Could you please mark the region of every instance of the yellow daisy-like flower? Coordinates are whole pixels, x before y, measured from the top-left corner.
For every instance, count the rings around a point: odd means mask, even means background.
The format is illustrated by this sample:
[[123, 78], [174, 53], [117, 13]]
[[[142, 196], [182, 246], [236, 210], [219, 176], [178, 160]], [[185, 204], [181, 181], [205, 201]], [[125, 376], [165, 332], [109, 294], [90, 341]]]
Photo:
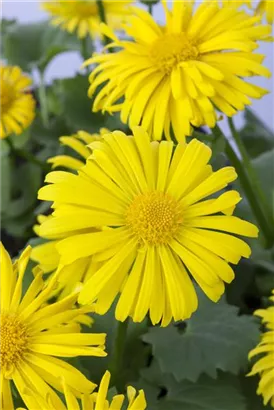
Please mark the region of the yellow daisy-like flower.
[[[95, 35], [100, 35], [100, 18], [97, 4], [95, 0], [69, 0], [71, 1], [63, 0], [53, 0], [42, 3], [42, 8], [52, 15], [52, 25], [59, 25], [68, 32], [72, 33], [76, 31], [79, 38], [83, 38], [89, 35], [92, 37]], [[133, 2], [130, 0], [117, 1], [109, 0], [104, 0], [103, 3], [107, 21], [113, 29], [120, 29], [123, 20], [126, 19], [129, 12], [129, 4]]]
[[37, 389], [44, 398], [49, 397], [53, 404], [59, 403], [59, 398], [52, 388], [62, 391], [61, 377], [65, 377], [67, 383], [78, 398], [81, 393], [89, 393], [96, 387], [82, 373], [59, 357], [94, 356], [106, 356], [104, 348], [106, 334], [81, 334], [79, 325], [72, 320], [81, 314], [94, 310], [92, 306], [88, 306], [81, 308], [74, 308], [78, 296], [76, 292], [63, 300], [49, 305], [44, 305], [56, 283], [55, 277], [45, 286], [42, 276], [43, 272], [38, 268], [33, 271], [34, 278], [26, 293], [22, 297], [22, 284], [31, 251], [30, 247], [26, 248], [18, 260], [13, 265], [7, 252], [1, 243], [1, 349], [0, 353], [1, 363], [1, 408], [8, 409], [13, 409], [13, 403], [11, 391], [10, 380], [13, 381], [22, 399], [27, 402], [25, 389]]
[[[125, 400], [125, 396], [122, 394], [113, 396], [111, 401], [107, 400], [107, 395], [110, 379], [110, 374], [107, 370], [102, 379], [98, 391], [93, 393], [90, 395], [82, 395], [81, 407], [72, 392], [64, 381], [63, 385], [66, 401], [66, 410], [101, 410], [106, 409], [121, 410]], [[146, 410], [146, 401], [144, 391], [140, 390], [137, 395], [137, 391], [132, 387], [130, 385], [127, 389], [127, 393], [128, 403], [127, 407], [123, 407], [124, 410]], [[60, 406], [53, 406], [50, 400], [45, 400], [35, 392], [28, 391], [30, 404], [27, 410], [35, 410], [39, 409], [48, 410], [63, 410], [63, 404], [60, 400]]]
[[[75, 171], [80, 169], [84, 165], [87, 158], [91, 155], [92, 151], [88, 146], [92, 142], [101, 140], [102, 136], [110, 130], [105, 128], [101, 128], [99, 133], [91, 134], [84, 131], [79, 131], [75, 134], [71, 136], [64, 136], [60, 137], [60, 142], [64, 145], [72, 149], [74, 153], [78, 154], [79, 159], [69, 155], [61, 155], [50, 158], [48, 162], [52, 164], [52, 168], [60, 167]], [[56, 290], [56, 295], [61, 299], [71, 293], [77, 282], [85, 282], [98, 269], [99, 263], [93, 263], [91, 257], [87, 257], [78, 260], [62, 269], [58, 276], [59, 286]], [[57, 251], [56, 246], [59, 240], [64, 239], [63, 234], [57, 240], [50, 240], [45, 243], [33, 247], [31, 255], [31, 259], [37, 262], [41, 268], [46, 274], [54, 271], [58, 268], [60, 257]], [[34, 226], [35, 233], [40, 237], [40, 224], [52, 216], [38, 216], [38, 224]]]
[[[188, 144], [180, 143], [175, 147], [171, 141], [150, 142], [148, 134], [141, 127], [133, 127], [134, 138], [118, 131], [104, 135], [103, 142], [92, 143], [93, 153], [86, 165], [79, 170], [77, 175], [64, 172], [51, 172], [45, 179], [50, 184], [40, 189], [38, 199], [54, 201], [54, 216], [40, 225], [40, 234], [53, 239], [61, 235], [68, 237], [58, 242], [56, 246], [61, 256], [61, 265], [67, 265], [85, 257], [93, 256], [93, 261], [102, 263], [102, 267], [85, 283], [79, 297], [79, 303], [98, 300], [96, 312], [103, 314], [107, 311], [117, 295], [121, 292], [116, 309], [116, 318], [122, 322], [130, 315], [136, 323], [142, 321], [149, 310], [152, 324], [162, 321], [163, 327], [173, 319], [179, 320], [188, 318], [197, 307], [197, 296], [189, 272], [211, 300], [217, 301], [224, 291], [224, 281], [230, 283], [235, 276], [228, 262], [237, 264], [242, 256], [248, 258], [251, 252], [246, 243], [232, 234], [256, 237], [259, 231], [255, 226], [232, 215], [234, 208], [241, 198], [235, 190], [222, 193], [218, 198], [206, 198], [223, 189], [237, 177], [234, 168], [229, 167], [213, 172], [208, 162], [211, 156], [211, 148], [194, 139]], [[112, 228], [93, 233], [94, 226], [105, 225]]]
[[[162, 27], [156, 23], [148, 12], [133, 7], [133, 15], [129, 17], [129, 23], [124, 29], [133, 40], [119, 40], [109, 27], [102, 25], [102, 31], [113, 40], [112, 45], [121, 49], [112, 53], [94, 54], [84, 65], [99, 64], [90, 75], [89, 98], [93, 95], [99, 85], [101, 88], [94, 100], [93, 111], [121, 111], [121, 122], [128, 123], [130, 127], [141, 124], [156, 140], [161, 140], [163, 133], [169, 140], [171, 125], [177, 140], [183, 140], [185, 135], [191, 135], [192, 125], [196, 126], [207, 125], [213, 128], [217, 120], [216, 109], [231, 117], [251, 102], [250, 98], [261, 98], [267, 91], [257, 86], [247, 83], [242, 77], [257, 75], [269, 77], [272, 73], [260, 64], [265, 56], [252, 52], [257, 46], [256, 40], [262, 39], [270, 33], [272, 27], [259, 25], [260, 17], [253, 17], [232, 7], [221, 7], [211, 1], [202, 2], [194, 13], [194, 1], [174, 1], [172, 11], [168, 10], [166, 2], [162, 1], [166, 16], [166, 25]], [[118, 103], [121, 98], [125, 99]]]
[[[255, 315], [261, 317], [262, 321], [265, 325], [267, 330], [266, 332], [262, 334], [261, 341], [256, 348], [253, 349], [249, 354], [249, 358], [259, 355], [263, 354], [264, 356], [259, 359], [254, 365], [249, 375], [250, 376], [257, 374], [260, 376], [260, 380], [257, 392], [258, 395], [262, 395], [264, 400], [264, 406], [270, 401], [272, 407], [274, 408], [274, 306], [271, 306], [266, 309], [260, 309], [254, 312]], [[273, 296], [269, 299], [274, 301], [274, 289], [272, 292]]]
[[16, 66], [0, 66], [1, 94], [1, 119], [0, 138], [3, 139], [13, 133], [18, 134], [22, 133], [24, 129], [28, 127], [34, 119], [35, 113], [35, 101], [34, 99], [28, 90], [33, 81], [30, 78], [23, 74], [20, 68]]
[[266, 18], [269, 24], [273, 23], [274, 21], [274, 4], [273, 0], [260, 0], [260, 1], [257, 7], [256, 12], [262, 15], [266, 15]]

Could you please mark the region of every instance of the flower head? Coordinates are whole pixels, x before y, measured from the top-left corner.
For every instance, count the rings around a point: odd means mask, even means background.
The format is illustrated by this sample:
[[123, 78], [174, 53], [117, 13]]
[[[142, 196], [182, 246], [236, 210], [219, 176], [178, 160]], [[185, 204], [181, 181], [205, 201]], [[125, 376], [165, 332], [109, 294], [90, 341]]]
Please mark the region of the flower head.
[[[78, 170], [84, 165], [87, 158], [91, 155], [92, 151], [89, 146], [92, 142], [100, 141], [103, 135], [110, 131], [105, 128], [101, 128], [99, 133], [91, 134], [84, 131], [79, 131], [75, 134], [71, 136], [64, 136], [60, 137], [60, 141], [64, 146], [69, 147], [72, 151], [74, 155], [58, 155], [47, 160], [52, 164], [52, 168], [61, 167], [73, 171]], [[99, 264], [92, 261], [92, 257], [88, 257], [79, 259], [73, 263], [62, 268], [58, 275], [59, 286], [56, 290], [56, 294], [59, 299], [69, 295], [75, 287], [75, 283], [84, 282], [97, 270]], [[51, 240], [45, 236], [43, 238], [49, 240], [32, 248], [31, 259], [36, 261], [45, 273], [55, 272], [59, 266], [60, 256], [57, 251], [56, 246], [59, 241], [65, 237], [62, 235], [57, 239]], [[34, 225], [34, 230], [37, 235], [41, 237], [40, 232], [40, 224], [53, 216], [38, 215], [38, 224]], [[78, 158], [74, 157], [78, 154]]]
[[119, 40], [108, 26], [102, 25], [102, 31], [113, 40], [112, 45], [117, 49], [112, 53], [94, 54], [85, 64], [99, 64], [90, 75], [89, 97], [93, 95], [99, 85], [101, 88], [94, 100], [93, 111], [121, 111], [121, 120], [130, 126], [141, 125], [157, 140], [161, 140], [163, 133], [169, 140], [171, 126], [177, 140], [183, 140], [185, 135], [191, 135], [192, 126], [207, 125], [214, 128], [217, 118], [216, 109], [231, 117], [251, 102], [250, 98], [261, 98], [267, 91], [246, 82], [243, 78], [255, 75], [270, 76], [270, 71], [261, 65], [264, 56], [252, 52], [257, 46], [256, 40], [262, 39], [270, 33], [271, 27], [257, 24], [261, 17], [252, 17], [234, 7], [220, 7], [217, 2], [203, 1], [194, 12], [194, 1], [174, 1], [171, 12], [166, 5], [166, 1], [162, 1], [166, 17], [166, 26], [159, 26], [148, 12], [134, 7], [133, 13], [129, 18], [125, 30], [132, 40]]
[[[208, 162], [211, 155], [210, 147], [194, 139], [188, 144], [180, 143], [175, 149], [172, 142], [150, 142], [148, 134], [141, 127], [134, 127], [134, 136], [128, 136], [119, 131], [103, 135], [103, 141], [93, 143], [93, 154], [76, 175], [63, 172], [53, 172], [47, 175], [46, 180], [49, 184], [41, 189], [38, 195], [40, 199], [53, 201], [54, 213], [52, 218], [41, 224], [40, 233], [53, 239], [62, 235], [64, 239], [55, 246], [61, 256], [60, 263], [65, 266], [82, 258], [93, 256], [93, 261], [103, 264], [84, 285], [79, 298], [80, 303], [97, 300], [97, 313], [105, 314], [118, 294], [120, 295], [116, 309], [116, 319], [123, 321], [130, 315], [136, 323], [142, 321], [149, 310], [152, 322], [166, 325], [172, 320], [187, 319], [197, 307], [197, 298], [190, 274], [211, 300], [217, 301], [224, 291], [224, 281], [230, 283], [235, 276], [229, 263], [237, 264], [242, 256], [249, 257], [251, 251], [246, 243], [232, 234], [256, 237], [259, 233], [255, 226], [232, 215], [234, 208], [240, 200], [239, 194], [233, 190], [223, 192], [217, 199], [210, 196], [223, 189], [237, 177], [234, 168], [227, 167], [214, 172]], [[109, 227], [99, 232], [93, 232], [94, 226], [103, 225]]]
[[1, 351], [0, 355], [1, 361], [1, 408], [13, 408], [10, 381], [12, 379], [23, 400], [27, 403], [28, 398], [25, 392], [29, 389], [37, 389], [44, 398], [49, 397], [53, 404], [59, 403], [59, 399], [52, 387], [62, 392], [61, 377], [65, 377], [67, 383], [72, 389], [75, 395], [79, 397], [81, 393], [89, 393], [94, 389], [95, 385], [86, 379], [82, 373], [59, 357], [91, 356], [105, 356], [104, 346], [106, 334], [81, 334], [79, 325], [73, 320], [79, 315], [93, 310], [92, 305], [76, 309], [75, 304], [78, 296], [76, 292], [61, 301], [46, 305], [47, 300], [56, 283], [55, 277], [45, 286], [43, 279], [43, 272], [37, 267], [33, 272], [34, 278], [24, 295], [22, 295], [22, 285], [25, 272], [32, 249], [28, 246], [13, 265], [6, 250], [1, 243]]
[[101, 410], [106, 409], [121, 410], [123, 405], [124, 410], [146, 410], [146, 401], [144, 391], [140, 390], [137, 395], [136, 389], [128, 385], [127, 392], [127, 398], [128, 400], [127, 407], [124, 407], [125, 397], [123, 394], [118, 395], [114, 395], [110, 402], [107, 397], [110, 379], [110, 374], [107, 370], [102, 379], [98, 391], [93, 393], [90, 395], [82, 395], [81, 406], [79, 404], [71, 390], [67, 385], [64, 378], [63, 381], [63, 385], [66, 402], [66, 408], [60, 400], [59, 406], [54, 407], [50, 401], [43, 399], [36, 391], [29, 391], [29, 410], [35, 410], [39, 409], [48, 410], [63, 410], [64, 408], [68, 410]]
[[[48, 1], [41, 3], [44, 10], [51, 14], [52, 18], [52, 25], [60, 25], [62, 28], [71, 33], [76, 31], [79, 38], [83, 38], [89, 35], [89, 36], [93, 37], [100, 34], [99, 26], [100, 24], [100, 18], [97, 4], [95, 0], [55, 0], [51, 1]], [[110, 0], [103, 0], [107, 20], [112, 28], [117, 29], [121, 28], [121, 24], [129, 12], [128, 5], [133, 1], [129, 0], [116, 1]]]
[[32, 82], [30, 78], [24, 75], [19, 67], [15, 66], [0, 66], [1, 94], [1, 119], [0, 138], [5, 138], [13, 133], [18, 134], [22, 133], [24, 129], [28, 127], [33, 120], [35, 115], [35, 101], [28, 89]]
[[[247, 375], [251, 376], [257, 374], [260, 376], [260, 380], [257, 392], [258, 395], [262, 395], [264, 400], [264, 406], [270, 401], [273, 408], [274, 408], [274, 338], [274, 306], [271, 306], [265, 309], [260, 309], [254, 312], [255, 315], [261, 317], [264, 324], [266, 328], [266, 332], [262, 334], [260, 343], [249, 354], [249, 358], [259, 355], [264, 354], [260, 359], [259, 358], [252, 368], [251, 372]], [[269, 299], [274, 301], [274, 289], [272, 292], [273, 296]]]

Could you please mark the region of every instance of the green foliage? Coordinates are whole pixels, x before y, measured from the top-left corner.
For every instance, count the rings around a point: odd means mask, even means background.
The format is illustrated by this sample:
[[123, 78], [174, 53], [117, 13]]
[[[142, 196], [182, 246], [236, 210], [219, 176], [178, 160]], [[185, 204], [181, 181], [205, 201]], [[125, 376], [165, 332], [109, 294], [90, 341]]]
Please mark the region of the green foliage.
[[[122, 370], [118, 376], [118, 383], [124, 385], [126, 384], [128, 380], [133, 381], [138, 379], [140, 369], [147, 365], [150, 348], [142, 342], [141, 337], [148, 329], [146, 321], [139, 324], [130, 321], [128, 329], [127, 338], [123, 357]], [[94, 319], [94, 323], [90, 329], [85, 328], [85, 331], [98, 332], [98, 333], [105, 332], [107, 333], [106, 349], [108, 356], [104, 358], [89, 357], [80, 359], [82, 365], [89, 373], [91, 379], [98, 383], [100, 380], [106, 369], [110, 369], [113, 358], [116, 334], [118, 323], [115, 318], [114, 311], [116, 306], [113, 306], [105, 315], [101, 316], [95, 314], [91, 315]]]
[[154, 357], [158, 360], [161, 370], [166, 373], [171, 373], [178, 381], [186, 379], [196, 382], [200, 375], [204, 373], [214, 378], [217, 377], [217, 371], [218, 369], [236, 374], [247, 365], [247, 354], [255, 345], [259, 338], [259, 330], [256, 322], [251, 316], [238, 316], [238, 308], [227, 304], [223, 299], [216, 304], [212, 302], [204, 295], [200, 295], [198, 311], [193, 314], [190, 320], [186, 321], [186, 326], [185, 330], [181, 330], [181, 325], [175, 326], [170, 324], [167, 328], [152, 327], [147, 334], [143, 336], [143, 340], [151, 344]]
[[92, 105], [93, 101], [87, 97], [87, 92], [89, 85], [88, 76], [79, 74], [75, 77], [55, 81], [56, 94], [58, 97], [62, 109], [61, 113], [66, 119], [70, 129], [74, 132], [82, 129], [92, 133], [98, 132], [101, 127], [105, 127], [111, 129], [119, 129], [124, 128], [116, 115], [111, 116], [107, 114], [95, 113], [92, 112]]
[[254, 113], [254, 112], [247, 108], [245, 111], [245, 124], [240, 133], [243, 142], [250, 156], [254, 158], [263, 153], [274, 148], [274, 135], [273, 131], [269, 130], [266, 126]]
[[[76, 37], [56, 27], [51, 26], [48, 21], [41, 21], [43, 22], [28, 24], [13, 24], [8, 27], [4, 38], [4, 54], [9, 63], [9, 64], [18, 65], [25, 71], [31, 71], [35, 66], [42, 70], [43, 70], [56, 55], [69, 51], [81, 51], [81, 43]], [[88, 45], [90, 53], [92, 52], [92, 44], [90, 41]]]
[[213, 379], [207, 376], [203, 375], [194, 383], [186, 380], [179, 382], [171, 375], [164, 374], [156, 361], [150, 368], [142, 371], [142, 379], [140, 383], [148, 393], [147, 395], [149, 404], [148, 407], [151, 410], [239, 410], [247, 410], [245, 399], [240, 389], [235, 377], [219, 373], [217, 379]]

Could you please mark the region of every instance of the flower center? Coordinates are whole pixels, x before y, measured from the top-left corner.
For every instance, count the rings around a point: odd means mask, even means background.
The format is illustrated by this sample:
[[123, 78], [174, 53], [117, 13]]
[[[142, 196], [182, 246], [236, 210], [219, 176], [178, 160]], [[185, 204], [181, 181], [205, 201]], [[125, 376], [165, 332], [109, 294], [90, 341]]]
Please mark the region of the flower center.
[[0, 343], [0, 362], [2, 370], [5, 372], [12, 370], [13, 366], [17, 364], [19, 360], [23, 357], [28, 347], [28, 336], [26, 326], [21, 322], [19, 320], [16, 315], [5, 314], [1, 314], [1, 318], [0, 335], [1, 338]]
[[14, 100], [15, 98], [15, 94], [14, 90], [12, 86], [6, 82], [2, 80], [1, 83], [1, 110], [2, 114], [3, 114], [9, 110], [10, 106]]
[[182, 222], [182, 215], [179, 203], [170, 196], [162, 192], [154, 191], [149, 193], [138, 195], [133, 201], [129, 207], [126, 214], [126, 223], [137, 237], [140, 243], [147, 243], [151, 245], [165, 244], [166, 243], [175, 236]]
[[185, 33], [181, 33], [177, 34], [168, 34], [163, 36], [159, 38], [151, 44], [150, 55], [153, 63], [162, 71], [168, 75], [176, 65], [181, 62], [184, 61], [195, 59], [198, 57], [199, 53], [197, 48], [192, 40], [187, 37]]

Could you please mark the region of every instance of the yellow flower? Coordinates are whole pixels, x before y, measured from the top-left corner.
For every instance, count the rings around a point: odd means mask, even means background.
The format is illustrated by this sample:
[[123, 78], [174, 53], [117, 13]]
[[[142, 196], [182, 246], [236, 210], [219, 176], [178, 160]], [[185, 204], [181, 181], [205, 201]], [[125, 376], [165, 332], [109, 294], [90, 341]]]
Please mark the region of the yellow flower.
[[[128, 123], [130, 127], [141, 124], [156, 140], [161, 140], [163, 132], [169, 140], [171, 125], [177, 140], [184, 141], [184, 135], [191, 135], [192, 125], [196, 126], [207, 125], [214, 128], [217, 117], [215, 108], [231, 117], [251, 102], [249, 98], [261, 98], [267, 91], [246, 82], [242, 77], [255, 75], [270, 76], [270, 71], [261, 65], [264, 56], [252, 52], [257, 46], [256, 40], [264, 38], [271, 32], [270, 26], [263, 26], [255, 24], [261, 19], [249, 16], [244, 12], [228, 7], [219, 7], [217, 3], [205, 1], [193, 12], [194, 1], [173, 1], [173, 11], [168, 11], [165, 0], [163, 3], [167, 22], [165, 27], [159, 26], [147, 12], [133, 7], [134, 14], [128, 18], [130, 24], [124, 29], [133, 40], [119, 40], [108, 26], [102, 25], [102, 31], [114, 41], [113, 45], [120, 48], [112, 53], [96, 54], [83, 65], [99, 64], [90, 75], [89, 98], [93, 95], [98, 86], [102, 87], [95, 98], [93, 108], [95, 112], [100, 110], [112, 112], [121, 111], [121, 122]], [[125, 99], [118, 103], [121, 98]]]
[[[47, 1], [42, 4], [43, 9], [52, 15], [52, 25], [60, 25], [62, 28], [71, 33], [77, 31], [77, 35], [80, 39], [89, 36], [93, 37], [96, 35], [100, 35], [99, 24], [100, 26], [100, 18], [97, 5], [95, 0], [69, 0], [71, 1], [63, 0], [54, 0], [50, 1]], [[122, 22], [127, 16], [129, 12], [128, 5], [133, 1], [129, 0], [116, 1], [110, 0], [103, 0], [107, 22], [115, 29], [120, 29]]]
[[260, 0], [256, 10], [258, 14], [264, 15], [264, 13], [269, 24], [270, 24], [274, 22], [274, 4], [273, 0]]
[[[210, 299], [217, 301], [224, 291], [224, 281], [230, 283], [235, 276], [229, 263], [237, 264], [242, 256], [248, 258], [251, 252], [246, 243], [232, 234], [256, 237], [259, 233], [255, 226], [232, 215], [234, 208], [241, 198], [234, 189], [223, 193], [217, 198], [204, 199], [223, 189], [237, 177], [234, 168], [229, 167], [213, 172], [208, 162], [211, 156], [211, 148], [193, 138], [189, 144], [181, 143], [175, 148], [171, 141], [150, 142], [148, 134], [141, 127], [133, 127], [134, 138], [118, 131], [104, 135], [103, 142], [92, 143], [93, 155], [75, 176], [69, 173], [51, 172], [45, 179], [50, 184], [40, 189], [38, 199], [54, 201], [54, 216], [41, 224], [40, 234], [53, 239], [61, 235], [68, 236], [56, 245], [61, 257], [61, 265], [68, 265], [81, 258], [93, 256], [93, 261], [103, 264], [84, 285], [79, 298], [80, 303], [98, 300], [96, 311], [102, 315], [107, 311], [117, 295], [121, 292], [116, 309], [116, 318], [122, 322], [130, 315], [136, 323], [142, 321], [149, 310], [152, 324], [162, 321], [162, 325], [167, 325], [172, 320], [187, 319], [197, 307], [197, 297], [188, 270]], [[98, 232], [91, 232], [98, 224], [112, 227]]]
[[33, 120], [35, 115], [35, 101], [28, 89], [32, 82], [31, 79], [24, 75], [19, 67], [15, 66], [0, 66], [1, 88], [1, 119], [0, 138], [5, 138], [13, 133], [18, 134], [22, 133], [24, 129], [28, 127]]
[[[72, 392], [67, 385], [65, 379], [63, 379], [63, 383], [66, 402], [66, 410], [101, 410], [106, 409], [121, 410], [124, 403], [125, 397], [123, 394], [113, 396], [111, 402], [107, 398], [107, 394], [109, 386], [110, 376], [109, 371], [106, 371], [101, 381], [98, 391], [93, 393], [90, 395], [82, 395], [81, 406], [79, 406], [78, 402]], [[137, 395], [136, 389], [128, 385], [127, 392], [128, 403], [127, 407], [123, 407], [124, 410], [146, 410], [146, 401], [144, 391], [140, 390]], [[28, 391], [30, 405], [28, 410], [35, 410], [39, 409], [48, 410], [63, 410], [64, 406], [60, 401], [60, 406], [53, 406], [50, 400], [46, 400], [33, 391]]]
[[[61, 167], [66, 168], [73, 171], [78, 170], [85, 164], [85, 160], [91, 155], [92, 151], [87, 145], [92, 142], [101, 140], [103, 134], [110, 131], [105, 128], [101, 128], [99, 133], [90, 134], [84, 131], [79, 131], [75, 134], [71, 136], [64, 136], [60, 137], [60, 142], [73, 150], [74, 154], [78, 154], [79, 159], [69, 155], [61, 155], [50, 158], [48, 162], [52, 164], [52, 168]], [[55, 291], [59, 299], [69, 295], [74, 288], [77, 282], [85, 282], [97, 269], [100, 264], [92, 262], [92, 257], [88, 257], [77, 260], [70, 265], [63, 267], [58, 276], [59, 286]], [[46, 273], [54, 272], [58, 268], [60, 257], [56, 249], [56, 245], [60, 239], [64, 239], [62, 234], [57, 240], [50, 240], [32, 248], [31, 259], [37, 262], [41, 268]], [[38, 218], [38, 224], [34, 226], [35, 233], [40, 237], [40, 224], [51, 216], [47, 216], [40, 215]]]
[[22, 284], [31, 251], [30, 247], [26, 248], [19, 258], [13, 265], [7, 252], [1, 243], [1, 387], [1, 408], [8, 409], [13, 409], [10, 380], [12, 380], [23, 400], [27, 403], [27, 397], [24, 390], [36, 388], [44, 398], [49, 397], [54, 405], [59, 402], [58, 396], [52, 388], [62, 391], [61, 377], [65, 377], [67, 384], [72, 388], [75, 395], [80, 398], [80, 393], [90, 393], [96, 385], [87, 380], [85, 376], [72, 366], [58, 357], [93, 356], [105, 356], [105, 334], [81, 334], [79, 325], [72, 320], [79, 315], [93, 310], [93, 306], [87, 306], [79, 309], [74, 306], [78, 296], [76, 292], [63, 300], [49, 305], [44, 305], [56, 282], [55, 277], [45, 286], [42, 277], [43, 273], [38, 267], [33, 272], [34, 278], [23, 297], [22, 294]]
[[[257, 391], [257, 395], [262, 395], [264, 400], [264, 406], [270, 401], [272, 407], [274, 408], [274, 306], [271, 306], [265, 309], [260, 309], [254, 312], [255, 315], [261, 317], [262, 321], [265, 325], [267, 330], [266, 332], [262, 334], [261, 341], [256, 348], [253, 349], [249, 354], [249, 359], [260, 354], [265, 354], [254, 365], [251, 371], [248, 375], [251, 376], [256, 374], [260, 374], [260, 380]], [[274, 302], [274, 296], [269, 298]], [[271, 293], [274, 295], [274, 289]]]
[[109, 130], [105, 128], [101, 128], [99, 133], [95, 133], [91, 134], [85, 131], [78, 131], [77, 133], [70, 136], [63, 136], [59, 138], [60, 143], [65, 146], [71, 148], [74, 154], [80, 156], [80, 159], [75, 158], [75, 156], [67, 155], [60, 155], [49, 158], [47, 162], [52, 164], [52, 169], [60, 166], [66, 168], [73, 170], [77, 170], [84, 165], [85, 160], [91, 155], [91, 151], [88, 146], [92, 142], [100, 140], [103, 134], [109, 132]]

